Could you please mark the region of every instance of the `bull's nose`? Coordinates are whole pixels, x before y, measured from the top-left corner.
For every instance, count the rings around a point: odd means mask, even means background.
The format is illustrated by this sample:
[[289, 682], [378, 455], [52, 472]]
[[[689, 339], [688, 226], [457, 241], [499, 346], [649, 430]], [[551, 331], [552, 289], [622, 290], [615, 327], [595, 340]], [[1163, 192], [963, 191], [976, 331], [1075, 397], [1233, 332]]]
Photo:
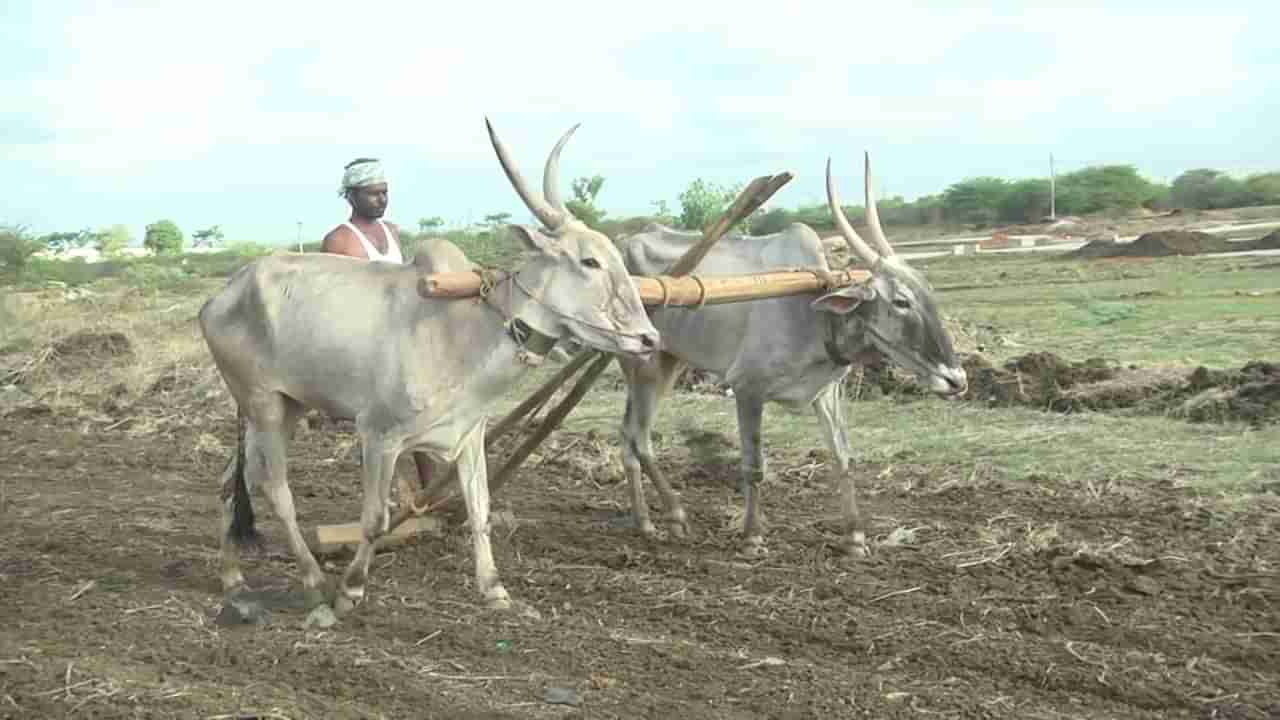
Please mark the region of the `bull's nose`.
[[656, 349], [658, 345], [658, 336], [653, 333], [645, 333], [640, 336], [641, 344], [647, 349]]

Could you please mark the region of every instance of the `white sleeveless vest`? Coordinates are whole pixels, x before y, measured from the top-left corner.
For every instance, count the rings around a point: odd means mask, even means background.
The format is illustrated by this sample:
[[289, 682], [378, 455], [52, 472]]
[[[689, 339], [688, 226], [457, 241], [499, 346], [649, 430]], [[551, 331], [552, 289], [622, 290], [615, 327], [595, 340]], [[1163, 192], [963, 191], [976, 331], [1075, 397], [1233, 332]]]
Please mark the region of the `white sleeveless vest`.
[[347, 220], [342, 223], [355, 234], [361, 243], [370, 261], [403, 264], [403, 258], [400, 248], [388, 226], [379, 218], [377, 221], [383, 230], [387, 241], [388, 249], [386, 254], [379, 253], [375, 246], [370, 242], [360, 230]]

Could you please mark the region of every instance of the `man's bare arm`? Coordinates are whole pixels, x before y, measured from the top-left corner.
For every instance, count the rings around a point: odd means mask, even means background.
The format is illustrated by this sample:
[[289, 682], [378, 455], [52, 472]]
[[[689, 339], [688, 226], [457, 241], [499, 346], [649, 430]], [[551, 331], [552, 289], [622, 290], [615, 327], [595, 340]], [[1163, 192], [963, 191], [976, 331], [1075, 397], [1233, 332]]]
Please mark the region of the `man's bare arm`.
[[366, 253], [356, 237], [342, 226], [330, 232], [324, 237], [321, 248], [321, 252], [344, 255], [360, 258], [367, 258]]

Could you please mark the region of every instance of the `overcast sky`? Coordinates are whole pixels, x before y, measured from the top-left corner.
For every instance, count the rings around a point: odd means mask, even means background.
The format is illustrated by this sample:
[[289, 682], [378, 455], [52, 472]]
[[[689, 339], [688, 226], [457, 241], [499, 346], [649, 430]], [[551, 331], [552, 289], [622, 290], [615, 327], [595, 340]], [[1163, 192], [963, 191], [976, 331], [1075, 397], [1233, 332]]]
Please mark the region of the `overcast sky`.
[[487, 114], [526, 177], [540, 185], [542, 163], [558, 136], [574, 123], [583, 123], [562, 156], [563, 193], [576, 175], [605, 175], [600, 204], [614, 216], [647, 212], [658, 198], [677, 208], [676, 195], [696, 176], [727, 184], [787, 169], [797, 176], [773, 201], [787, 207], [824, 201], [823, 167], [830, 154], [843, 200], [861, 202], [861, 152], [870, 151], [879, 190], [913, 199], [970, 176], [1044, 177], [1051, 151], [1061, 172], [1099, 163], [1132, 163], [1150, 178], [1167, 181], [1188, 168], [1205, 166], [1241, 172], [1280, 169], [1280, 2], [1074, 3], [1076, 9], [1026, 9], [1018, 2], [961, 9], [954, 3], [756, 2], [489, 2], [411, 3], [159, 2], [150, 5], [7, 0], [0, 10], [0, 150], [5, 190], [0, 195], [0, 223], [24, 223], [37, 233], [125, 223], [139, 239], [147, 222], [170, 217], [187, 233], [219, 222], [230, 240], [291, 243], [301, 220], [304, 240], [316, 240], [349, 212], [337, 191], [344, 163], [360, 155], [383, 158], [392, 190], [388, 218], [410, 228], [424, 215], [459, 223], [501, 210], [529, 217], [499, 168], [483, 126]]

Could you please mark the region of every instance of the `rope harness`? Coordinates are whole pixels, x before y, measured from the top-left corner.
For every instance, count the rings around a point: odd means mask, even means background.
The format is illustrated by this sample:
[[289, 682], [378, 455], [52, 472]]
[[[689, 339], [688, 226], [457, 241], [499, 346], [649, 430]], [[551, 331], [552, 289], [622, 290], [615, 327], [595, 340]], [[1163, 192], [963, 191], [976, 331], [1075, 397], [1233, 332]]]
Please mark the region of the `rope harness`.
[[[641, 337], [640, 333], [622, 333], [615, 327], [608, 327], [596, 324], [564, 312], [543, 300], [541, 296], [528, 288], [521, 282], [518, 271], [499, 278], [498, 273], [490, 269], [483, 268], [472, 270], [481, 278], [480, 298], [503, 318], [508, 334], [519, 347], [516, 358], [530, 366], [539, 366], [559, 340], [538, 330], [511, 313], [511, 287], [515, 287], [533, 303], [565, 321], [615, 337]], [[499, 285], [508, 284], [506, 308], [492, 299]]]

